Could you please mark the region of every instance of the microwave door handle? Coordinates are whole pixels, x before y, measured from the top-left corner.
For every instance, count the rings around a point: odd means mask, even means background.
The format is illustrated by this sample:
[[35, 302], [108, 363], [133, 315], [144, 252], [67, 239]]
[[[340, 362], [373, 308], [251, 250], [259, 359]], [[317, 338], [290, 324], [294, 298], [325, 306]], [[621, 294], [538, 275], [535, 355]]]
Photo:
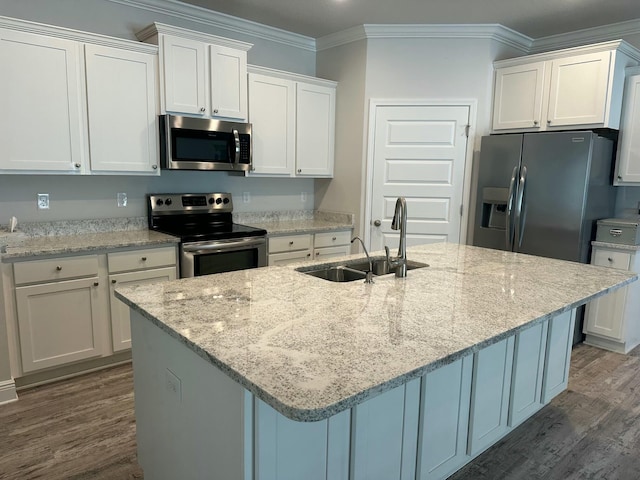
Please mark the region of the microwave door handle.
[[239, 134], [238, 130], [234, 129], [233, 132], [235, 144], [235, 162], [233, 162], [237, 165], [239, 165], [240, 161], [240, 143]]

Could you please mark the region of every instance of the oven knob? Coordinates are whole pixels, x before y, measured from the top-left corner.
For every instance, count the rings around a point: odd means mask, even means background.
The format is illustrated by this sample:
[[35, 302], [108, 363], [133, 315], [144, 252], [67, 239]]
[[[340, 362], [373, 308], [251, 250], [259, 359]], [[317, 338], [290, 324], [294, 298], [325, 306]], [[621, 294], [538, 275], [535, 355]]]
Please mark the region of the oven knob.
[[229, 199], [228, 197], [225, 197], [223, 201], [225, 203], [223, 204], [228, 204], [230, 200]]
[[158, 199], [156, 202], [157, 207], [158, 206], [162, 206], [164, 203], [162, 199]]
[[172, 200], [169, 198], [168, 198], [165, 200], [165, 204], [168, 206], [172, 204]]
[[215, 201], [218, 205], [222, 203], [222, 198], [218, 197]]
[[208, 200], [208, 202], [211, 206], [212, 205], [215, 203], [215, 199], [212, 197], [211, 196]]

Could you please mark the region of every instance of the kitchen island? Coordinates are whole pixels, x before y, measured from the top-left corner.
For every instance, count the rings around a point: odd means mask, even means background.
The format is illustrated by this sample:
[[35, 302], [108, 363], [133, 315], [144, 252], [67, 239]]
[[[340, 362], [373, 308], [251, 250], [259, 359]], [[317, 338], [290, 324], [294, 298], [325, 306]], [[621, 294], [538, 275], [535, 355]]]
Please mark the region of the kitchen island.
[[406, 280], [390, 275], [375, 278], [375, 284], [330, 282], [298, 272], [293, 266], [264, 268], [120, 289], [115, 294], [132, 308], [133, 359], [139, 461], [148, 478], [293, 479], [366, 479], [445, 478], [501, 438], [566, 388], [575, 308], [592, 299], [637, 279], [634, 273], [543, 258], [451, 244], [437, 244], [409, 248], [408, 258], [430, 266], [410, 271]]

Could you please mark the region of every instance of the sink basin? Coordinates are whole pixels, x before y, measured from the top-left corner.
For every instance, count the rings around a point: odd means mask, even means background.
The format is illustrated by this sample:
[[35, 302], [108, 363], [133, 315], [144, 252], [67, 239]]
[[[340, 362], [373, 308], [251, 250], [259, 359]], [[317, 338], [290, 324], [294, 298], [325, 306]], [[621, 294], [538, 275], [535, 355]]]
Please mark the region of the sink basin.
[[[301, 267], [295, 269], [299, 272], [334, 282], [349, 282], [357, 280], [364, 280], [369, 269], [369, 263], [367, 258], [351, 260], [342, 263], [335, 263]], [[378, 276], [396, 273], [394, 269], [390, 267], [385, 257], [372, 257], [373, 274]], [[418, 268], [428, 267], [428, 264], [409, 260], [407, 262], [407, 270], [412, 270]]]
[[325, 267], [323, 266], [315, 270], [305, 270], [303, 273], [330, 281], [335, 282], [348, 282], [356, 280], [364, 280], [366, 276], [365, 272], [338, 265], [338, 266]]

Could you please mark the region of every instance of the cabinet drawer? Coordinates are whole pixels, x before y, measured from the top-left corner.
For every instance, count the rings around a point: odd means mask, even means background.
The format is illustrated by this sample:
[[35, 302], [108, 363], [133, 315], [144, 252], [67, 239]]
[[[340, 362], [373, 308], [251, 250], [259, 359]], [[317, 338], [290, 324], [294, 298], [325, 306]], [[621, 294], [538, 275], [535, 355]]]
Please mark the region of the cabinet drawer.
[[630, 253], [601, 249], [595, 249], [593, 255], [592, 264], [607, 267], [628, 270], [630, 267], [631, 254]]
[[285, 265], [291, 263], [296, 263], [311, 259], [311, 251], [308, 249], [306, 250], [291, 252], [287, 252], [272, 254], [268, 255], [268, 266]]
[[144, 269], [175, 265], [176, 263], [176, 253], [174, 247], [164, 247], [158, 248], [141, 249], [122, 252], [108, 253], [108, 264], [110, 273]]
[[319, 233], [315, 234], [314, 245], [315, 248], [330, 247], [332, 246], [347, 245], [350, 243], [351, 238], [351, 231], [339, 231], [337, 232], [329, 232]]
[[319, 248], [314, 250], [314, 260], [328, 259], [328, 258], [345, 256], [350, 254], [350, 245], [343, 245], [339, 246]]
[[292, 235], [273, 237], [269, 238], [269, 253], [286, 252], [291, 251], [308, 249], [312, 247], [311, 234], [300, 234], [298, 235]]
[[38, 260], [16, 263], [14, 265], [14, 277], [16, 285], [31, 283], [55, 281], [73, 278], [92, 276], [98, 275], [98, 260], [96, 255], [88, 255], [86, 256], [80, 256], [54, 259]]

